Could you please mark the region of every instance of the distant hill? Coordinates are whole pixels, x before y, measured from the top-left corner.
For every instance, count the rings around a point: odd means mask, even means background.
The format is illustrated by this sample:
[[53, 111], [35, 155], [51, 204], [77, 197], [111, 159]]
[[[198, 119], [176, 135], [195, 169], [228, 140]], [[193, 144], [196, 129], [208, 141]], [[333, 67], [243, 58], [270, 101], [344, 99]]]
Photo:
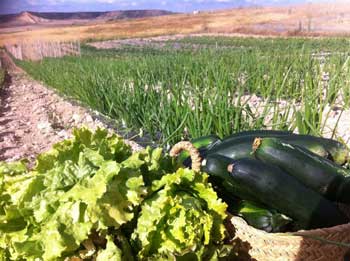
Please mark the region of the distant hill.
[[162, 10], [122, 10], [120, 11], [92, 12], [71, 12], [67, 13], [61, 12], [29, 12], [25, 11], [18, 14], [0, 15], [0, 27], [11, 27], [31, 25], [38, 24], [48, 24], [50, 23], [66, 21], [66, 22], [80, 20], [90, 21], [97, 20], [108, 20], [131, 19], [149, 17], [167, 15], [174, 14], [173, 12]]
[[8, 15], [0, 16], [0, 22], [1, 24], [5, 24], [8, 26], [31, 25], [33, 24], [44, 23], [48, 21], [48, 20], [42, 17], [37, 16], [33, 14], [30, 12], [21, 12], [21, 13], [13, 15]]
[[107, 13], [109, 12], [31, 12], [33, 15], [47, 19], [52, 20], [59, 20], [78, 19], [94, 19], [103, 14]]
[[[142, 38], [156, 35], [197, 34], [220, 34], [241, 36], [246, 35], [273, 36], [345, 36], [350, 37], [350, 7], [349, 0], [336, 0], [325, 2], [310, 2], [306, 4], [297, 4], [282, 6], [237, 8], [225, 9], [214, 11], [203, 11], [137, 19], [123, 19], [130, 18], [169, 14], [169, 12], [147, 10], [141, 11], [127, 11], [80, 13], [23, 13], [15, 15], [0, 16], [3, 22], [0, 26], [0, 45], [25, 41], [33, 41], [37, 39], [50, 41], [59, 40], [93, 40], [125, 38]], [[4, 27], [9, 24], [29, 24], [26, 26]]]
[[126, 10], [124, 11], [114, 11], [106, 12], [102, 14], [97, 17], [99, 19], [106, 19], [110, 20], [117, 19], [130, 19], [147, 17], [160, 16], [174, 14], [173, 12], [161, 10]]

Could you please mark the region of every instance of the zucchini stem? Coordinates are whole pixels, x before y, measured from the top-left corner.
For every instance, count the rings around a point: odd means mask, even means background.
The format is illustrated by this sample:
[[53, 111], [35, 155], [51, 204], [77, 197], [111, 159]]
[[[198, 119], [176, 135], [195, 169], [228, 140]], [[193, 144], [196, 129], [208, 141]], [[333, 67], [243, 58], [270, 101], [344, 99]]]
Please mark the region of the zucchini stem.
[[261, 144], [262, 140], [263, 139], [258, 137], [256, 138], [255, 138], [252, 146], [253, 152], [253, 153], [258, 149]]
[[232, 173], [232, 172], [234, 168], [234, 164], [229, 164], [227, 167], [227, 171], [230, 173]]

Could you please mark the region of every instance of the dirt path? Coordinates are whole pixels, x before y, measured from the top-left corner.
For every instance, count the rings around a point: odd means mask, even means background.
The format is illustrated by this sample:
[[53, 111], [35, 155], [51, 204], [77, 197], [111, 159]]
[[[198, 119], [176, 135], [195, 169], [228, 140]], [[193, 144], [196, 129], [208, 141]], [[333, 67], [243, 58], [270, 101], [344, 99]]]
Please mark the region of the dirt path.
[[[7, 80], [4, 87], [0, 91], [0, 160], [12, 161], [27, 157], [32, 162], [36, 155], [49, 149], [53, 144], [70, 136], [73, 127], [86, 126], [95, 130], [98, 126], [105, 127], [110, 127], [88, 109], [73, 103], [57, 95], [54, 91], [47, 88], [31, 78], [22, 70], [15, 66], [6, 53], [2, 52], [0, 56], [2, 66], [8, 71]], [[133, 141], [128, 141], [135, 151], [143, 148]]]

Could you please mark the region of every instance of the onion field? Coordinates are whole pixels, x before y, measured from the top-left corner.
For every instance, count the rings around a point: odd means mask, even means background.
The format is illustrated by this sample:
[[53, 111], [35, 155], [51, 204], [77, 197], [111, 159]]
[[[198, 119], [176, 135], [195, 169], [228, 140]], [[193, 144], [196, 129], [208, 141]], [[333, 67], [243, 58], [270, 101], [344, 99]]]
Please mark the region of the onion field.
[[[81, 46], [82, 57], [46, 58], [39, 62], [17, 61], [30, 75], [67, 96], [80, 101], [84, 104], [114, 119], [119, 123], [135, 131], [148, 134], [159, 144], [165, 145], [184, 139], [210, 134], [216, 134], [222, 137], [238, 131], [254, 129], [269, 129], [292, 130], [301, 133], [319, 135], [329, 130], [334, 135], [338, 122], [329, 129], [327, 123], [329, 117], [338, 117], [349, 108], [350, 100], [350, 40], [343, 38], [331, 39], [271, 38], [187, 37], [188, 38], [141, 46], [127, 44], [114, 49], [99, 49], [86, 45]], [[332, 116], [332, 111], [335, 107], [340, 113]]]

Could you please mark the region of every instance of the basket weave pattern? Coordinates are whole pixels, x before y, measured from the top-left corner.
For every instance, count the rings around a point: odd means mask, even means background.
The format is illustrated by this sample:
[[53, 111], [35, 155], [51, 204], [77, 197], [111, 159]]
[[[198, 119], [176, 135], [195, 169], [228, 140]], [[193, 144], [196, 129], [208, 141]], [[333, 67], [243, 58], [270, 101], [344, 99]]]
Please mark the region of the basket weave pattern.
[[231, 222], [235, 228], [235, 239], [243, 242], [243, 245], [250, 256], [253, 259], [264, 261], [276, 260], [281, 261], [286, 261], [290, 260], [297, 261], [305, 260], [320, 261], [337, 261], [343, 260], [344, 255], [348, 250], [347, 248], [325, 243], [321, 241], [309, 238], [308, 236], [314, 236], [327, 240], [345, 243], [350, 243], [350, 224], [341, 225], [329, 228], [311, 230], [297, 232], [298, 236], [296, 236], [280, 233], [271, 234], [254, 228], [250, 226], [241, 218], [237, 217], [232, 217]]

